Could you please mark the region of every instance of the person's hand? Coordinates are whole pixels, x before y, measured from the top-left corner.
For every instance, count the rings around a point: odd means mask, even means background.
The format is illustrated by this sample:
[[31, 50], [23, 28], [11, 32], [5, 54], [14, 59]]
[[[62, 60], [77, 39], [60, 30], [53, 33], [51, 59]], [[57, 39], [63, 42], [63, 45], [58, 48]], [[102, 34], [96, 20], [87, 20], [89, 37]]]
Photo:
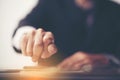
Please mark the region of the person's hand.
[[82, 52], [78, 52], [76, 53], [62, 61], [58, 66], [58, 68], [62, 69], [63, 70], [79, 70], [84, 69], [82, 68], [86, 65], [91, 65], [93, 67], [100, 67], [104, 66], [108, 64], [108, 59], [105, 59], [107, 58], [103, 56], [105, 55], [99, 54], [89, 54]]
[[21, 38], [20, 43], [20, 47], [23, 55], [30, 56], [31, 56], [33, 61], [35, 62], [39, 60], [41, 58], [45, 59], [43, 58], [47, 58], [49, 57], [57, 52], [57, 49], [54, 43], [54, 37], [52, 33], [51, 32], [47, 32], [40, 28], [40, 29], [35, 30], [31, 30], [31, 31], [24, 34], [23, 35]]

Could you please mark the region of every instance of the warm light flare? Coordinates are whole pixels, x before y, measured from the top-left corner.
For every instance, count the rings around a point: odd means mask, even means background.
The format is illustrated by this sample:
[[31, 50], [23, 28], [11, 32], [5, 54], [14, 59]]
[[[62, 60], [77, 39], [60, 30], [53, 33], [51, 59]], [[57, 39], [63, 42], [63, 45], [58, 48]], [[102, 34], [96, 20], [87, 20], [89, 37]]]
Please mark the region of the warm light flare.
[[58, 68], [54, 67], [47, 67], [49, 68], [36, 69], [24, 69], [24, 70], [20, 72], [20, 76], [25, 77], [31, 78], [31, 79], [32, 80], [32, 78], [45, 78], [49, 78], [53, 76], [54, 78], [54, 75], [60, 70]]

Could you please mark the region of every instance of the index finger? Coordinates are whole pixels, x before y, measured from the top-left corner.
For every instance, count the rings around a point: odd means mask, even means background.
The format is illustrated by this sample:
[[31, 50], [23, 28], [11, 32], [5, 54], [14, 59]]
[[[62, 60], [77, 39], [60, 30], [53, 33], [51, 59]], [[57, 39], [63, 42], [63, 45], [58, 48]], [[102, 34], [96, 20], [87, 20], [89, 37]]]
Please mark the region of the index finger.
[[43, 50], [43, 42], [44, 30], [43, 29], [39, 29], [36, 31], [34, 44], [33, 49], [33, 53], [32, 60], [35, 62], [39, 60], [37, 59], [39, 59], [41, 54]]

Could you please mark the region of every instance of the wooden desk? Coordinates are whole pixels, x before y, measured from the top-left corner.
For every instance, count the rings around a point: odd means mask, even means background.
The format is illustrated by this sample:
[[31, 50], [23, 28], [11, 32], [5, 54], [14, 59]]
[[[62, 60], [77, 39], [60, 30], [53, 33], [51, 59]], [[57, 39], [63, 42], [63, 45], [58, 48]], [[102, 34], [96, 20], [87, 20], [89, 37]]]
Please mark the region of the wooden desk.
[[50, 70], [48, 69], [40, 71], [36, 70], [38, 71], [34, 70], [13, 70], [13, 73], [11, 69], [11, 73], [10, 71], [5, 71], [7, 72], [3, 71], [3, 73], [1, 70], [0, 75], [0, 80], [120, 80], [120, 70], [118, 69], [114, 69], [104, 71], [106, 70], [101, 71], [103, 70], [98, 71], [94, 72], [96, 71], [90, 72], [83, 72], [85, 73], [78, 71], [57, 71], [53, 69]]

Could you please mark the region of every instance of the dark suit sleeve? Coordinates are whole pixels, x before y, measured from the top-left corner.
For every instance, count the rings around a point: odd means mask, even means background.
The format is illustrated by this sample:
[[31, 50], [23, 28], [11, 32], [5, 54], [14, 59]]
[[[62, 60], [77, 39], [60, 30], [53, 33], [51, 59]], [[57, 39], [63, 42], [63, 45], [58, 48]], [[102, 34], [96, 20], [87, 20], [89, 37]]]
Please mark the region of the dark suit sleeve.
[[[112, 19], [114, 20], [111, 21], [114, 21], [112, 22], [116, 24], [111, 26], [113, 26], [113, 30], [115, 30], [115, 32], [114, 32], [116, 35], [113, 36], [113, 40], [114, 38], [114, 36], [116, 37], [115, 40], [114, 44], [117, 45], [112, 47], [114, 50], [115, 51], [111, 54], [113, 55], [120, 60], [120, 5], [115, 3], [114, 3], [112, 7], [113, 9], [112, 8], [113, 12], [111, 18]], [[113, 18], [114, 16], [114, 19]]]
[[119, 15], [118, 25], [117, 23], [118, 28], [117, 29], [117, 33], [116, 31], [118, 38], [118, 42], [116, 50], [116, 57], [120, 59], [120, 17]]
[[47, 16], [47, 8], [46, 10], [48, 3], [47, 5], [47, 0], [39, 0], [39, 1], [36, 7], [34, 8], [33, 9], [24, 19], [20, 21], [19, 26], [19, 27], [28, 25], [33, 26], [36, 28], [37, 28], [44, 25], [45, 23], [46, 25], [47, 18], [46, 20]]
[[48, 3], [49, 0], [39, 0], [38, 3], [28, 15], [23, 19], [19, 22], [18, 26], [15, 31], [13, 35], [13, 37], [15, 33], [18, 28], [25, 26], [32, 26], [36, 28], [38, 28], [45, 25], [46, 23], [47, 25], [47, 8], [46, 10]]

